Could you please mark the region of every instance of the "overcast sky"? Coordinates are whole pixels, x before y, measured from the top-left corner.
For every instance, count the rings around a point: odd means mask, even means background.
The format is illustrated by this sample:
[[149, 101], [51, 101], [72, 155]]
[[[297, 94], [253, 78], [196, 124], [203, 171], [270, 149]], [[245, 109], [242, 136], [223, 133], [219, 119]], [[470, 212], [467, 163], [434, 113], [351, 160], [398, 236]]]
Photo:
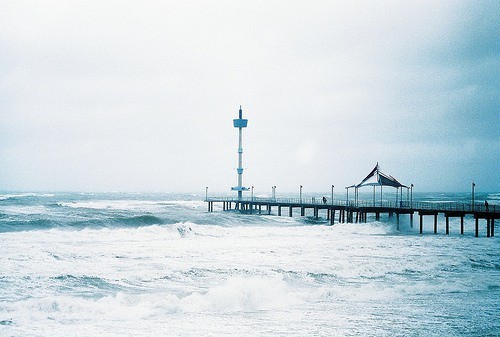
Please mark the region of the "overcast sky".
[[477, 191], [500, 191], [500, 1], [110, 1], [0, 1], [0, 190], [91, 191], [144, 191], [204, 193], [206, 185], [212, 191], [226, 192], [237, 183], [237, 130], [231, 126], [241, 104], [249, 126], [244, 131], [244, 186], [255, 186], [256, 194], [270, 194], [274, 184], [279, 192], [297, 192], [300, 184], [306, 192], [329, 192], [333, 183], [339, 190], [362, 179], [379, 161], [382, 171], [398, 178], [402, 183], [415, 184], [415, 191], [469, 191], [473, 180]]

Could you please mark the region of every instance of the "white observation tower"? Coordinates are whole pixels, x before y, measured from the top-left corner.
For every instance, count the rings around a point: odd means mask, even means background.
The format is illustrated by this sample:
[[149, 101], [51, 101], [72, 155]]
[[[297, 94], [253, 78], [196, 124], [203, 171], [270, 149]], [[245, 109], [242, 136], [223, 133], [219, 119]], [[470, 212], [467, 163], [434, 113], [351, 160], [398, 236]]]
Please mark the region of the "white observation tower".
[[239, 118], [233, 120], [234, 127], [239, 129], [239, 136], [238, 159], [238, 166], [237, 170], [238, 174], [238, 185], [231, 189], [238, 192], [238, 199], [242, 200], [242, 191], [249, 191], [249, 188], [243, 187], [242, 184], [243, 167], [242, 166], [242, 155], [243, 151], [242, 146], [242, 129], [247, 127], [248, 120], [242, 118], [242, 110], [240, 105], [239, 114]]

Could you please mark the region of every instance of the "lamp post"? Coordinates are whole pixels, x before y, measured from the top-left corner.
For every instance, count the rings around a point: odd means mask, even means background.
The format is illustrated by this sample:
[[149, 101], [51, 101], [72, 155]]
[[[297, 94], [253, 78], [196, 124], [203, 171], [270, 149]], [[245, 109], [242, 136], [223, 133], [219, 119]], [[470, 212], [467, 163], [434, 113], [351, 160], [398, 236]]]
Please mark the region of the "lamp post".
[[272, 189], [272, 197], [275, 202], [276, 196], [276, 186], [273, 186]]
[[332, 190], [331, 191], [331, 203], [333, 207], [334, 192], [334, 185], [331, 185]]
[[205, 200], [208, 201], [208, 185], [206, 188], [206, 196]]
[[415, 184], [411, 184], [410, 187], [410, 208], [414, 209], [413, 208], [412, 201], [412, 192], [414, 185]]
[[474, 199], [475, 195], [474, 197], [475, 191], [475, 184], [476, 183], [472, 182], [472, 195], [471, 199], [472, 205], [472, 211], [474, 211], [474, 203], [475, 203]]
[[300, 186], [300, 190], [299, 195], [300, 203], [302, 203], [302, 190], [303, 186], [301, 184]]
[[253, 198], [254, 192], [254, 186], [251, 186], [251, 201], [253, 201], [254, 197]]

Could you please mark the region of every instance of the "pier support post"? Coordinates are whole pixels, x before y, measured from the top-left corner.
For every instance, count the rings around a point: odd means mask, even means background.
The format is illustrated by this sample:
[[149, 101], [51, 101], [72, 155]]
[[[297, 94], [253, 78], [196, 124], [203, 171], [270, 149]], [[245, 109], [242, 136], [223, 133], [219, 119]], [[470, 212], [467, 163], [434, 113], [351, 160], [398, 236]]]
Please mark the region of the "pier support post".
[[289, 217], [292, 217], [293, 213], [292, 215], [292, 206], [290, 206], [289, 209]]
[[464, 216], [461, 216], [461, 228], [460, 226], [461, 230], [461, 235], [465, 234], [464, 233]]
[[491, 230], [490, 228], [491, 232], [491, 237], [494, 237], [494, 218], [492, 218], [491, 221]]
[[423, 215], [421, 214], [419, 214], [420, 220], [420, 234], [424, 233], [423, 232]]
[[410, 227], [413, 228], [413, 213], [410, 213]]
[[434, 214], [434, 234], [437, 234], [437, 214]]
[[330, 217], [330, 221], [331, 225], [334, 225], [335, 213], [335, 209], [331, 209], [330, 211], [331, 213]]
[[281, 207], [282, 206], [278, 205], [278, 216], [281, 216]]
[[475, 237], [478, 237], [479, 235], [479, 226], [478, 222], [479, 220], [476, 216], [475, 221]]
[[380, 219], [380, 212], [376, 212], [375, 217], [376, 221], [379, 221]]
[[486, 236], [489, 237], [490, 237], [490, 220], [488, 217], [486, 220]]
[[446, 235], [449, 235], [449, 218], [450, 217], [446, 216]]
[[400, 228], [400, 215], [401, 214], [397, 213], [396, 214], [397, 229], [399, 232]]
[[305, 208], [303, 207], [301, 207], [301, 216], [304, 216], [305, 214]]

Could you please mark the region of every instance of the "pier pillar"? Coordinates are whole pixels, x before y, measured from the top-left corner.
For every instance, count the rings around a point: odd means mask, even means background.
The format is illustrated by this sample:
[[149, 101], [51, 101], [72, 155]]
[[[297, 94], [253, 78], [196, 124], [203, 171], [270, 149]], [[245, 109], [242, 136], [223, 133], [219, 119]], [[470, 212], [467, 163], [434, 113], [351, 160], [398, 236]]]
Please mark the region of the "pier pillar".
[[421, 214], [419, 214], [420, 220], [420, 234], [424, 233], [423, 232], [423, 215]]
[[437, 214], [434, 214], [434, 234], [437, 234]]
[[400, 215], [401, 214], [397, 213], [396, 214], [397, 229], [399, 232], [400, 228]]
[[486, 219], [486, 236], [489, 237], [490, 237], [490, 219], [488, 219], [490, 218]]
[[301, 216], [304, 216], [305, 214], [305, 208], [303, 207], [301, 207]]
[[490, 228], [491, 232], [491, 237], [494, 237], [494, 218], [492, 218], [491, 221], [491, 230]]
[[358, 223], [359, 213], [357, 210], [356, 214], [355, 223]]
[[449, 218], [450, 217], [446, 216], [446, 235], [449, 235]]
[[318, 209], [316, 206], [314, 209], [314, 216], [317, 220], [319, 218]]
[[331, 210], [329, 209], [327, 209], [327, 220], [330, 220], [330, 216]]
[[333, 209], [330, 210], [331, 214], [330, 217], [330, 221], [331, 225], [334, 225], [335, 214], [335, 210]]
[[375, 216], [375, 220], [378, 221], [380, 220], [380, 212], [376, 212]]
[[464, 216], [461, 216], [461, 228], [460, 226], [461, 230], [461, 235], [465, 234], [464, 233]]
[[281, 216], [281, 207], [279, 204], [278, 209], [278, 216]]
[[260, 215], [262, 211], [261, 206], [259, 203], [258, 208], [259, 213]]
[[343, 210], [339, 210], [339, 216], [338, 223], [342, 223], [342, 216]]
[[479, 226], [478, 222], [479, 220], [476, 216], [475, 221], [475, 237], [478, 237], [479, 235]]
[[413, 228], [413, 213], [410, 213], [410, 227]]
[[290, 206], [289, 209], [289, 215], [291, 218], [293, 214], [292, 213], [292, 206]]
[[272, 208], [270, 204], [268, 204], [267, 207], [268, 215], [270, 215], [272, 210]]

